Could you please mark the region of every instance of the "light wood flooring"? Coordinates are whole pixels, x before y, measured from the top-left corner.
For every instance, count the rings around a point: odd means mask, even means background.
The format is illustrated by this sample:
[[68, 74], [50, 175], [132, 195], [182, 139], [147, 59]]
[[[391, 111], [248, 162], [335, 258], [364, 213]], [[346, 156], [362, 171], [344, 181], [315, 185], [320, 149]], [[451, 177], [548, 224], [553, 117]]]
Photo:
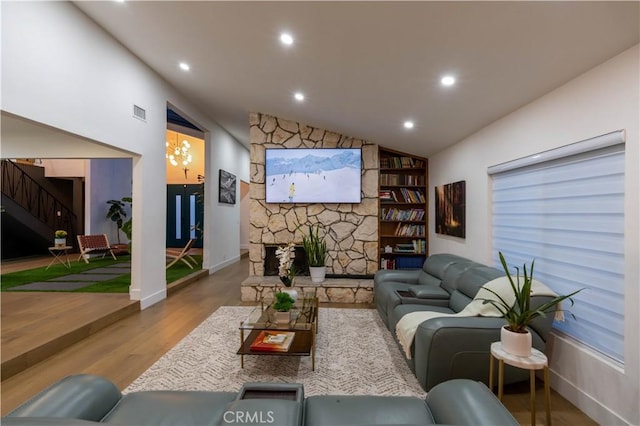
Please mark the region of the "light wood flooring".
[[[1, 382], [1, 411], [3, 415], [46, 386], [70, 374], [87, 373], [102, 375], [110, 379], [122, 390], [154, 363], [161, 356], [190, 332], [220, 306], [240, 305], [240, 284], [248, 275], [248, 257], [243, 257], [241, 261], [202, 279], [176, 292], [169, 298], [143, 311], [135, 313], [114, 323], [55, 355]], [[552, 390], [552, 422], [556, 425], [596, 425], [593, 421]], [[522, 425], [530, 424], [528, 384], [505, 387], [504, 403]], [[543, 387], [539, 384], [537, 394], [538, 412], [535, 424], [544, 424]], [[74, 312], [67, 312], [72, 317]]]

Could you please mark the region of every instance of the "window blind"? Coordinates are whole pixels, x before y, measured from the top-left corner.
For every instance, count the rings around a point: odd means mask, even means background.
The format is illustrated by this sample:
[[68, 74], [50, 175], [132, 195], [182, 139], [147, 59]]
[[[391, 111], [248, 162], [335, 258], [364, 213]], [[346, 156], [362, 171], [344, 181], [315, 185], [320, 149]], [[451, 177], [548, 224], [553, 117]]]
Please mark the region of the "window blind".
[[563, 302], [563, 308], [569, 309], [576, 317], [567, 314], [564, 322], [554, 322], [554, 327], [564, 333], [620, 362], [624, 362], [624, 156], [623, 132], [615, 144], [609, 144], [604, 148], [596, 147], [587, 152], [580, 152], [539, 163], [530, 162], [522, 167], [504, 168], [492, 175], [492, 235], [495, 265], [501, 269], [497, 253], [502, 251], [510, 267], [528, 265], [535, 259], [534, 277], [560, 294], [567, 294], [581, 288], [586, 289], [574, 297], [575, 305], [570, 308], [570, 302]]

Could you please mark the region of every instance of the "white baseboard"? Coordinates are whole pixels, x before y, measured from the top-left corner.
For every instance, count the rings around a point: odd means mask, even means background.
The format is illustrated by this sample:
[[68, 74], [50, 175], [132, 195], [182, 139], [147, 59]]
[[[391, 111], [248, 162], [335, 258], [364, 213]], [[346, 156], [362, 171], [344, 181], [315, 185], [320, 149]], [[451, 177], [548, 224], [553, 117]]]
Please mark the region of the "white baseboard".
[[140, 309], [143, 310], [165, 299], [166, 299], [167, 295], [166, 288], [144, 298], [143, 299], [139, 289], [130, 289], [130, 296], [131, 300], [138, 300], [140, 303]]
[[238, 255], [224, 261], [216, 265], [212, 266], [208, 268], [209, 274], [212, 274], [223, 268], [239, 261], [240, 261], [240, 255]]
[[624, 370], [590, 348], [553, 330], [548, 341], [551, 387], [597, 423], [607, 425], [631, 425], [636, 424], [634, 417], [634, 400], [637, 408], [637, 386], [634, 397], [633, 381], [630, 377], [626, 376]]

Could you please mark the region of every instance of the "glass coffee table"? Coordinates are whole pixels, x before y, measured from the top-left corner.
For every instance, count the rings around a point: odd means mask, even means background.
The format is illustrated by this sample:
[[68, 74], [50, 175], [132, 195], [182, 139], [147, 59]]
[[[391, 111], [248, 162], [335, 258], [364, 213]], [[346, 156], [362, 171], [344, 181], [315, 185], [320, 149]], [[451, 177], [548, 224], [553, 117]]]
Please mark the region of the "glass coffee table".
[[287, 322], [276, 322], [275, 313], [270, 300], [265, 300], [253, 309], [246, 319], [239, 324], [241, 345], [237, 353], [241, 358], [241, 367], [244, 368], [244, 355], [312, 356], [312, 370], [315, 370], [315, 348], [317, 329], [318, 303], [317, 297], [302, 297], [296, 301], [291, 311], [291, 319]]

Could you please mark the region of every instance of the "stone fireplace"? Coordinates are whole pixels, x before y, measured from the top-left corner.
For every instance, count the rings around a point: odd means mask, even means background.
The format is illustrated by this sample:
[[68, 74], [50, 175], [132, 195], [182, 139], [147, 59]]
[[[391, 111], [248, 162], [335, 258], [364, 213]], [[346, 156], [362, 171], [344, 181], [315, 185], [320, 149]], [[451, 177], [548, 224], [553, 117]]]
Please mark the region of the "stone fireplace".
[[[265, 250], [264, 267], [264, 276], [278, 276], [279, 270], [279, 261], [276, 256], [276, 250], [279, 246], [275, 244], [271, 245], [268, 244], [264, 246]], [[302, 246], [294, 246], [295, 252], [293, 265], [296, 271], [296, 276], [305, 276], [309, 275], [305, 252], [304, 251]]]
[[[364, 140], [349, 137], [332, 132], [260, 113], [250, 113], [251, 164], [250, 169], [250, 276], [263, 276], [267, 274], [266, 268], [267, 247], [287, 244], [292, 241], [297, 245], [301, 244], [306, 225], [320, 223], [324, 231], [324, 237], [328, 247], [327, 274], [337, 276], [353, 276], [373, 275], [378, 269], [378, 175], [377, 146]], [[265, 150], [267, 148], [333, 148], [338, 147], [362, 149], [362, 202], [358, 204], [287, 204], [265, 203]]]

